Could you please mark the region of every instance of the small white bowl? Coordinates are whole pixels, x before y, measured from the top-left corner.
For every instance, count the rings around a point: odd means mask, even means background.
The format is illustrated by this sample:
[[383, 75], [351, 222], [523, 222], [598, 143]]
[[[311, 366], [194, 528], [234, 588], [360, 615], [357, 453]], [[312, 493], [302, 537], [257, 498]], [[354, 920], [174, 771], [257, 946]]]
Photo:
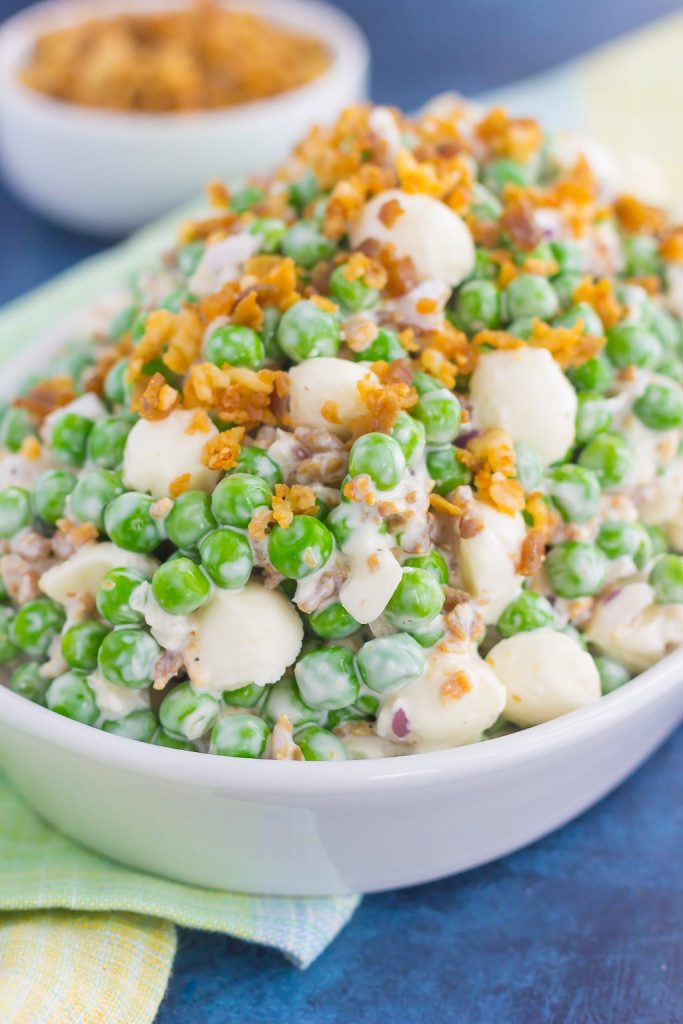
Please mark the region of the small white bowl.
[[72, 228], [105, 235], [122, 235], [195, 195], [211, 177], [232, 178], [270, 170], [314, 122], [327, 122], [346, 106], [366, 97], [369, 49], [359, 28], [342, 12], [316, 0], [246, 0], [229, 5], [251, 11], [284, 25], [311, 33], [327, 45], [333, 58], [327, 71], [309, 83], [275, 97], [221, 110], [183, 114], [123, 113], [95, 110], [51, 99], [23, 85], [17, 77], [37, 36], [56, 27], [77, 23], [90, 16], [104, 17], [124, 12], [186, 6], [183, 0], [48, 0], [30, 7], [7, 21], [0, 30], [0, 148], [7, 180], [19, 196], [39, 212]]

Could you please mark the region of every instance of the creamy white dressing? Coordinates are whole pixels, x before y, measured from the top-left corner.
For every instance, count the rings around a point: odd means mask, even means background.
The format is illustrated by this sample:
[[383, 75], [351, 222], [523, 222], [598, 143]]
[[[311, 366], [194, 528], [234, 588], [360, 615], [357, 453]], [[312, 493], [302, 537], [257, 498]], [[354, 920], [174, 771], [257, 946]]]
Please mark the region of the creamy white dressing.
[[153, 594], [151, 584], [143, 582], [132, 593], [129, 603], [132, 608], [142, 614], [153, 637], [165, 650], [177, 653], [181, 653], [189, 641], [193, 631], [193, 620], [191, 615], [180, 615], [170, 614], [160, 607]]
[[238, 281], [241, 275], [244, 263], [259, 250], [259, 240], [257, 235], [247, 232], [240, 232], [207, 246], [193, 274], [188, 282], [189, 291], [196, 296], [202, 297], [220, 290], [222, 286], [232, 281]]

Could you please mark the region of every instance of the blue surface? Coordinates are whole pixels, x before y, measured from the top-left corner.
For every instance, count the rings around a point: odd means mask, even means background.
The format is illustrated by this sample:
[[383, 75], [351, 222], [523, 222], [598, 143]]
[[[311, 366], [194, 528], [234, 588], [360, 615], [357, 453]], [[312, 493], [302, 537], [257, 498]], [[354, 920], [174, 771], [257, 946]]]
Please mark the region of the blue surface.
[[[158, 1024], [413, 1024], [683, 1024], [683, 733], [679, 733], [647, 766], [617, 792], [573, 824], [523, 852], [463, 876], [406, 891], [367, 898], [342, 936], [306, 973], [298, 973], [277, 954], [214, 935], [182, 931], [176, 967]], [[374, 96], [408, 107], [447, 87], [475, 93], [545, 68], [653, 17], [681, 7], [677, 0], [578, 0], [558, 5], [542, 0], [392, 0], [345, 0], [344, 5], [364, 26], [374, 46]], [[102, 242], [51, 228], [15, 202], [0, 188], [0, 302], [6, 301], [102, 247]], [[24, 5], [20, 0], [0, 0], [0, 17]]]

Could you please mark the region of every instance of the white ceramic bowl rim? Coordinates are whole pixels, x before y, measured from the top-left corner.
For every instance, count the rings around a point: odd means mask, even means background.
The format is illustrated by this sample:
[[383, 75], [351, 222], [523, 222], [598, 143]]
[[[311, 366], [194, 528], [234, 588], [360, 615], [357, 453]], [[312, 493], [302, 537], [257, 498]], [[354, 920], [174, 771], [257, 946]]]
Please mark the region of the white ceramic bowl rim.
[[333, 796], [352, 795], [362, 785], [363, 791], [379, 794], [402, 789], [436, 785], [510, 769], [543, 758], [552, 749], [584, 742], [636, 713], [650, 703], [664, 697], [680, 683], [683, 666], [683, 647], [613, 693], [588, 706], [552, 721], [510, 735], [458, 748], [395, 757], [339, 762], [296, 762], [231, 758], [206, 753], [175, 750], [112, 735], [68, 719], [0, 686], [0, 717], [13, 726], [58, 747], [150, 777], [159, 776], [185, 785], [214, 786], [224, 790], [234, 789], [243, 794], [274, 793], [286, 800], [288, 794], [323, 800]]
[[22, 105], [35, 114], [69, 123], [77, 122], [92, 132], [103, 131], [108, 133], [118, 128], [127, 132], [176, 131], [181, 123], [183, 128], [202, 127], [212, 123], [219, 127], [269, 115], [286, 115], [289, 104], [304, 99], [311, 91], [324, 87], [334, 89], [336, 80], [361, 79], [366, 74], [369, 62], [369, 51], [364, 36], [354, 21], [343, 12], [320, 0], [220, 0], [221, 6], [257, 13], [283, 26], [307, 31], [328, 46], [332, 60], [327, 70], [309, 82], [272, 97], [256, 100], [237, 106], [205, 111], [174, 113], [123, 112], [91, 108], [54, 99], [24, 85], [18, 78], [18, 71], [23, 64], [37, 35], [58, 25], [75, 24], [89, 16], [105, 17], [124, 12], [186, 7], [190, 0], [42, 0], [6, 20], [0, 29], [0, 91], [16, 104]]

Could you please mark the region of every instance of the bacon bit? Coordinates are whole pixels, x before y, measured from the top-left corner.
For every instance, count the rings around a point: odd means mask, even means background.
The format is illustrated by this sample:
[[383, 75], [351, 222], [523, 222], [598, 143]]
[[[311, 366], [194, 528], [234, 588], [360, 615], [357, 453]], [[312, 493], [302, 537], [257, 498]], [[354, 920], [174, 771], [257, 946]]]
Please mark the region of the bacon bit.
[[298, 281], [296, 264], [290, 257], [262, 254], [251, 257], [245, 264], [245, 276], [241, 284], [248, 283], [255, 291], [261, 306], [270, 305], [284, 311], [301, 299], [298, 289]]
[[316, 509], [316, 496], [312, 488], [300, 484], [296, 484], [290, 487], [284, 484], [276, 484], [275, 493], [271, 502], [274, 521], [283, 528], [290, 526], [295, 515], [313, 515]]
[[213, 178], [206, 184], [205, 191], [210, 206], [217, 208], [228, 208], [230, 204], [230, 193], [226, 185], [222, 182]]
[[660, 255], [666, 262], [683, 263], [683, 226], [675, 226], [666, 233], [660, 245]]
[[184, 384], [184, 403], [187, 408], [201, 407], [211, 410], [222, 420], [239, 424], [247, 428], [263, 423], [275, 426], [280, 422], [286, 425], [284, 410], [279, 407], [288, 393], [289, 383], [286, 372], [263, 369], [257, 372], [247, 368], [226, 366], [219, 368], [209, 363], [200, 363], [191, 367]]
[[398, 333], [398, 340], [406, 352], [410, 353], [419, 351], [419, 346], [414, 339], [415, 331], [411, 328], [407, 328]]
[[656, 207], [647, 205], [632, 195], [622, 195], [617, 198], [613, 205], [614, 212], [622, 230], [630, 234], [658, 234], [665, 228], [666, 218], [664, 212]]
[[472, 339], [472, 345], [476, 350], [480, 350], [484, 347], [505, 350], [520, 348], [525, 344], [524, 340], [517, 337], [505, 331], [485, 329], [476, 333]]
[[260, 331], [263, 325], [264, 313], [258, 301], [257, 291], [255, 289], [247, 292], [237, 303], [232, 314], [233, 323], [249, 327], [256, 331]]
[[520, 272], [518, 268], [511, 259], [507, 259], [500, 263], [500, 268], [497, 279], [497, 284], [500, 289], [504, 289], [518, 276]]
[[529, 344], [534, 347], [547, 349], [562, 369], [578, 366], [595, 357], [601, 350], [605, 343], [605, 337], [586, 334], [583, 333], [583, 321], [580, 317], [572, 327], [554, 327], [534, 317], [532, 334], [529, 340]]
[[645, 275], [626, 278], [626, 283], [630, 285], [636, 285], [644, 289], [650, 296], [654, 296], [658, 294], [662, 291], [662, 283], [660, 278], [656, 274]]
[[446, 704], [454, 702], [460, 699], [472, 690], [472, 684], [466, 672], [458, 669], [452, 677], [447, 680], [440, 686], [439, 695], [441, 703]]
[[463, 516], [465, 510], [460, 506], [438, 494], [432, 493], [429, 497], [429, 504], [437, 513], [441, 513], [456, 518]]
[[458, 522], [458, 530], [459, 534], [462, 539], [470, 539], [482, 532], [484, 528], [484, 524], [482, 519], [474, 509], [471, 508], [466, 510]]
[[16, 604], [23, 604], [38, 597], [40, 593], [38, 586], [39, 572], [31, 568], [28, 562], [18, 554], [8, 554], [0, 558], [0, 577], [12, 601]]
[[493, 428], [478, 435], [470, 440], [465, 450], [460, 453], [462, 461], [470, 468], [474, 470], [487, 468], [492, 472], [499, 472], [509, 477], [513, 477], [516, 472], [516, 463], [514, 445], [510, 435], [501, 428]]
[[550, 541], [558, 521], [558, 514], [553, 510], [542, 492], [536, 491], [527, 496], [526, 513], [531, 518], [534, 530], [538, 532], [545, 543]]
[[155, 690], [163, 690], [169, 681], [179, 673], [183, 666], [183, 658], [180, 653], [166, 650], [157, 660], [154, 666], [152, 688]]
[[574, 299], [576, 303], [584, 302], [591, 306], [599, 316], [605, 328], [608, 329], [619, 323], [626, 311], [615, 295], [613, 282], [607, 278], [596, 280], [587, 275], [581, 282], [574, 291]]
[[387, 276], [386, 271], [379, 261], [371, 259], [362, 252], [358, 251], [353, 253], [346, 264], [342, 275], [349, 281], [362, 280], [370, 287], [382, 290], [386, 284]]
[[339, 410], [337, 401], [331, 400], [326, 400], [321, 407], [321, 412], [323, 417], [327, 422], [339, 425], [341, 421]]
[[94, 523], [86, 523], [78, 524], [67, 518], [57, 520], [57, 531], [52, 538], [52, 546], [55, 554], [60, 558], [68, 558], [79, 549], [87, 544], [95, 541], [98, 536], [98, 530]]
[[380, 564], [379, 558], [377, 554], [373, 552], [367, 559], [367, 563], [368, 567], [372, 573], [378, 571]]
[[513, 516], [522, 511], [525, 505], [525, 497], [523, 487], [517, 479], [510, 479], [498, 473], [492, 473], [487, 470], [483, 470], [475, 475], [474, 484], [477, 490], [477, 496], [505, 514]]
[[524, 251], [532, 251], [542, 239], [542, 233], [536, 222], [533, 207], [528, 198], [524, 196], [507, 203], [499, 221], [501, 227], [510, 237], [515, 245]]
[[443, 386], [452, 390], [455, 386], [458, 369], [455, 364], [449, 361], [442, 352], [435, 348], [430, 347], [422, 351], [419, 358], [419, 364], [422, 370], [436, 378]]
[[227, 236], [237, 219], [237, 215], [231, 211], [226, 211], [220, 214], [200, 220], [191, 220], [182, 225], [180, 229], [180, 243], [184, 244], [198, 240], [203, 240], [212, 237], [218, 240]]
[[18, 453], [29, 461], [35, 461], [40, 458], [42, 451], [41, 444], [35, 436], [28, 436], [23, 439]]
[[203, 409], [197, 409], [194, 413], [185, 431], [189, 435], [193, 435], [197, 433], [206, 433], [210, 432], [213, 426], [211, 419]]
[[487, 147], [491, 153], [497, 156], [505, 156], [524, 164], [535, 153], [540, 149], [543, 141], [543, 133], [537, 122], [528, 118], [509, 118], [505, 110], [500, 106], [489, 111], [476, 127], [476, 134]]
[[151, 504], [149, 510], [152, 517], [158, 520], [162, 520], [169, 514], [173, 507], [173, 503], [169, 497], [162, 497]]
[[171, 483], [169, 487], [170, 496], [175, 499], [188, 490], [190, 486], [192, 477], [190, 473], [184, 473], [175, 478]]
[[269, 526], [275, 521], [271, 509], [263, 508], [256, 511], [251, 520], [248, 527], [248, 532], [251, 538], [256, 541], [262, 541], [266, 538]]
[[558, 273], [559, 265], [554, 259], [544, 259], [533, 257], [527, 257], [523, 264], [523, 268], [524, 272], [537, 275], [549, 277], [553, 276]]
[[537, 528], [533, 528], [527, 532], [521, 546], [519, 563], [517, 569], [519, 574], [526, 577], [534, 576], [540, 570], [545, 558], [545, 541], [543, 531]]
[[245, 432], [244, 427], [238, 426], [223, 431], [208, 440], [203, 447], [201, 459], [202, 464], [213, 470], [222, 471], [230, 469], [236, 465], [241, 449], [241, 442]]
[[162, 374], [157, 372], [150, 379], [142, 393], [139, 404], [139, 410], [142, 418], [153, 421], [165, 418], [177, 405], [180, 397], [178, 391], [167, 383]]
[[385, 288], [387, 296], [393, 298], [402, 296], [412, 290], [419, 283], [419, 277], [411, 256], [397, 257], [394, 245], [390, 243], [383, 244], [373, 239], [368, 239], [360, 246], [360, 250], [371, 259], [378, 261], [385, 270], [387, 277]]
[[399, 201], [394, 198], [384, 203], [380, 209], [378, 216], [381, 223], [386, 227], [391, 229], [398, 218], [400, 218], [405, 212]]
[[[340, 175], [333, 188], [325, 209], [323, 224], [325, 235], [330, 238], [339, 238], [347, 232], [349, 227], [358, 217], [368, 199], [394, 186], [396, 182], [393, 170], [368, 163], [364, 163], [348, 175]], [[324, 186], [322, 179], [318, 178], [319, 182]], [[336, 157], [344, 157], [339, 152]]]
[[[369, 377], [361, 379], [356, 386], [367, 411], [351, 421], [350, 426], [353, 438], [356, 439], [366, 433], [377, 432], [390, 433], [401, 410], [412, 408], [418, 401], [417, 392], [407, 382], [400, 380], [390, 380], [388, 364], [387, 371], [379, 384]], [[378, 364], [373, 364], [374, 371]]]
[[435, 299], [427, 297], [423, 297], [417, 301], [415, 308], [416, 312], [421, 315], [429, 315], [438, 312], [439, 306]]
[[344, 339], [348, 347], [354, 352], [361, 352], [371, 344], [379, 334], [379, 326], [373, 321], [363, 317], [351, 317], [344, 325]]
[[293, 740], [293, 726], [287, 715], [282, 715], [275, 724], [267, 743], [265, 753], [267, 758], [278, 760], [291, 760], [300, 761], [304, 759], [300, 748]]
[[310, 300], [316, 307], [325, 312], [332, 313], [336, 313], [339, 308], [336, 304], [329, 299], [319, 295], [313, 295]]
[[64, 376], [59, 376], [39, 382], [25, 394], [13, 400], [12, 405], [24, 409], [41, 421], [51, 413], [72, 401], [75, 397], [71, 378]]

